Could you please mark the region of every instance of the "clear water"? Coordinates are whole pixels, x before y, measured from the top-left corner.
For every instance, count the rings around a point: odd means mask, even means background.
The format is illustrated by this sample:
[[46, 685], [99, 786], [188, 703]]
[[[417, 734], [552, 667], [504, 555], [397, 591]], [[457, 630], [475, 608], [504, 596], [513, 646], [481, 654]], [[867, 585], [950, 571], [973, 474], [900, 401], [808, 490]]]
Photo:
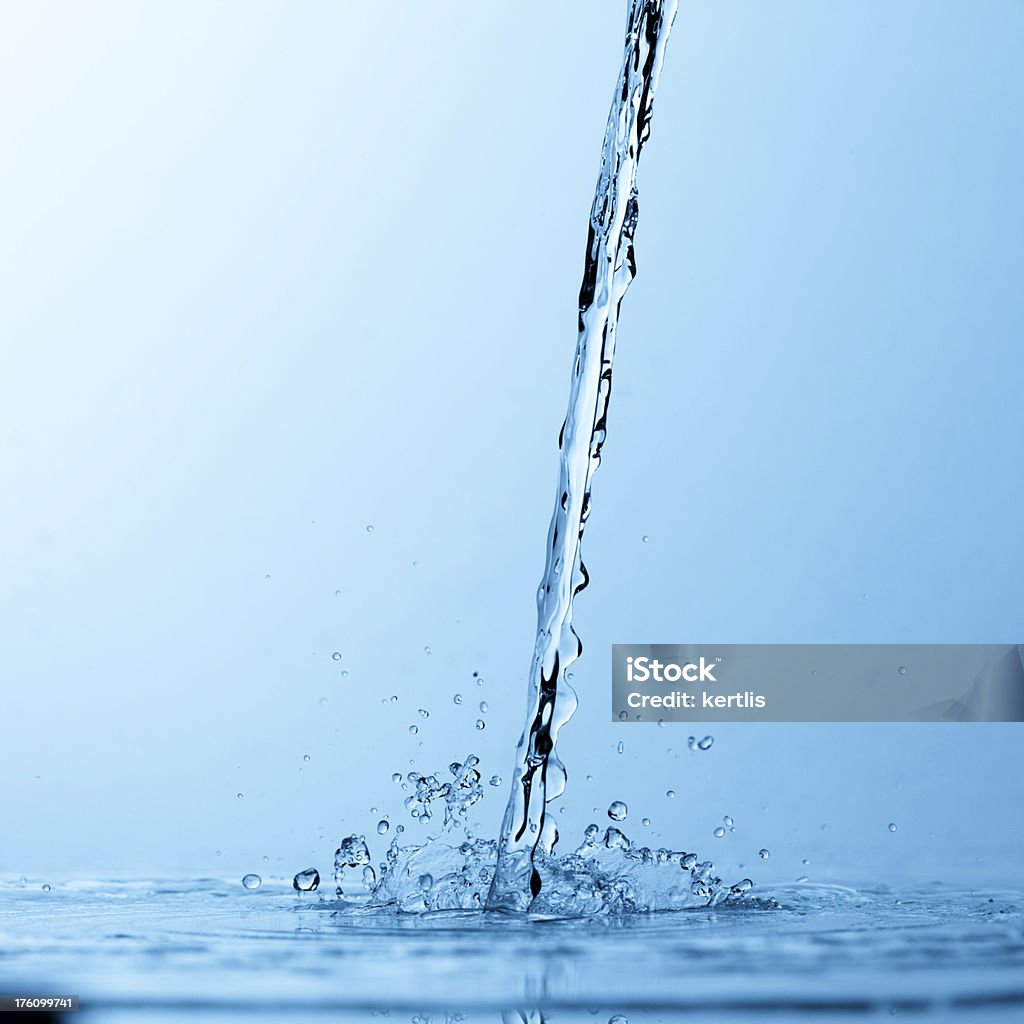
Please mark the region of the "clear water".
[[573, 626], [573, 599], [588, 583], [581, 555], [581, 541], [590, 509], [592, 477], [599, 465], [606, 433], [619, 305], [636, 272], [633, 239], [638, 216], [637, 169], [642, 146], [649, 135], [654, 99], [678, 0], [635, 0], [630, 4], [623, 60], [605, 132], [600, 173], [591, 211], [583, 278], [579, 299], [579, 331], [567, 411], [560, 437], [560, 476], [548, 536], [546, 565], [537, 596], [538, 625], [529, 678], [526, 723], [517, 748], [515, 769], [499, 846], [499, 859], [487, 905], [521, 912], [529, 908], [541, 882], [534, 863], [537, 850], [550, 856], [558, 840], [556, 824], [546, 808], [566, 790], [566, 772], [556, 752], [558, 731], [576, 709], [576, 696], [565, 675], [583, 650]]
[[397, 1021], [609, 1021], [619, 1014], [629, 1021], [831, 1021], [885, 1019], [970, 1022], [1024, 1020], [1024, 895], [1017, 892], [940, 888], [902, 890], [795, 885], [766, 889], [759, 899], [694, 911], [545, 920], [475, 911], [354, 913], [319, 891], [298, 897], [288, 880], [268, 879], [251, 891], [237, 881], [207, 878], [189, 882], [58, 882], [44, 895], [37, 883], [0, 883], [0, 986], [72, 989], [86, 1001], [80, 1021], [363, 1020], [384, 1016]]
[[[633, 234], [637, 220], [637, 168], [676, 3], [636, 0], [630, 5], [623, 61], [603, 144], [601, 171], [592, 209], [569, 405], [560, 441], [560, 475], [538, 603], [537, 637], [528, 680], [528, 714], [513, 766], [510, 795], [500, 835], [481, 834], [474, 822], [479, 803], [503, 783], [470, 755], [428, 774], [399, 774], [408, 821], [370, 816], [364, 834], [341, 836], [332, 869], [295, 864], [295, 876], [127, 882], [24, 879], [0, 881], [0, 991], [75, 992], [83, 997], [82, 1020], [362, 1020], [380, 1015], [408, 1021], [536, 1021], [835, 1020], [910, 1017], [931, 1021], [1024, 1020], [1024, 895], [1018, 891], [957, 887], [889, 888], [876, 878], [846, 887], [721, 878], [705, 852], [638, 844], [628, 806], [609, 793], [606, 813], [578, 836], [559, 836], [549, 806], [568, 785], [555, 742], [577, 703], [566, 673], [583, 648], [573, 626], [573, 599], [588, 582], [580, 549], [605, 433], [619, 305], [635, 273]], [[689, 737], [690, 750], [708, 751], [714, 737]], [[727, 815], [710, 835], [723, 838], [734, 825]], [[424, 840], [411, 843], [406, 825], [414, 822]], [[760, 849], [758, 869], [766, 871], [771, 851]]]

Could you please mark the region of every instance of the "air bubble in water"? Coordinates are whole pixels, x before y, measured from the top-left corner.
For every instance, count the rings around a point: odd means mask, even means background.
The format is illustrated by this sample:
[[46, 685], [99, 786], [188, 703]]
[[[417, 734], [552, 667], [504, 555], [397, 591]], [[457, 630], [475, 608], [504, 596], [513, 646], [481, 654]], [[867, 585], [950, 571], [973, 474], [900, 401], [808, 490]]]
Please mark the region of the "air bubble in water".
[[303, 892], [313, 891], [317, 889], [320, 883], [320, 879], [319, 872], [314, 868], [310, 868], [296, 874], [293, 879], [293, 888], [298, 891]]
[[706, 736], [698, 742], [697, 747], [704, 752], [712, 747], [714, 740], [711, 735]]
[[384, 835], [388, 832], [390, 828], [390, 823], [385, 819], [383, 819], [378, 822], [377, 829], [377, 833], [380, 835]]
[[341, 653], [335, 650], [332, 655], [332, 659], [335, 661], [341, 661], [342, 657]]
[[500, 787], [503, 781], [500, 775], [493, 775], [489, 781], [491, 786], [496, 787]]
[[252, 890], [260, 887], [262, 880], [260, 875], [253, 873], [248, 873], [242, 877], [242, 883], [245, 888]]
[[770, 855], [770, 851], [766, 848], [759, 849], [759, 857], [763, 860], [769, 859]]
[[724, 827], [719, 826], [714, 829], [714, 833], [713, 833], [716, 838], [721, 838], [726, 835], [726, 831]]
[[481, 719], [476, 720], [476, 729], [481, 730], [485, 729], [486, 723]]
[[615, 821], [622, 821], [626, 819], [628, 813], [628, 809], [626, 804], [620, 801], [614, 801], [608, 808], [607, 813], [610, 818]]
[[891, 821], [888, 825], [888, 830], [891, 832], [897, 832], [897, 824]]

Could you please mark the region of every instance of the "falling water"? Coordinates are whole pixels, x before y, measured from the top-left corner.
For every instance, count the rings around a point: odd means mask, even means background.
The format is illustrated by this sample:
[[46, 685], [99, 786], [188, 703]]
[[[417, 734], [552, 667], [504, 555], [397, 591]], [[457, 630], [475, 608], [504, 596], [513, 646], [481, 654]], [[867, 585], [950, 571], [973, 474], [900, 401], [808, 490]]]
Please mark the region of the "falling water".
[[537, 595], [538, 631], [530, 672], [526, 724], [517, 748], [514, 777], [499, 842], [498, 863], [488, 899], [490, 909], [526, 911], [542, 884], [533, 859], [538, 848], [550, 855], [558, 838], [554, 820], [546, 815], [546, 805], [563, 793], [567, 776], [555, 750], [558, 731], [575, 711], [576, 697], [564, 674], [583, 648], [572, 626], [573, 597], [586, 586], [588, 578], [579, 550], [590, 507], [591, 484], [604, 444], [619, 305], [635, 274], [633, 238], [638, 216], [636, 177], [640, 151], [649, 134], [653, 101], [678, 0], [632, 0], [628, 17], [623, 61], [605, 132], [600, 172], [591, 212], [583, 279], [579, 299], [579, 324], [568, 408], [560, 438], [560, 470], [558, 492], [550, 525], [544, 576]]

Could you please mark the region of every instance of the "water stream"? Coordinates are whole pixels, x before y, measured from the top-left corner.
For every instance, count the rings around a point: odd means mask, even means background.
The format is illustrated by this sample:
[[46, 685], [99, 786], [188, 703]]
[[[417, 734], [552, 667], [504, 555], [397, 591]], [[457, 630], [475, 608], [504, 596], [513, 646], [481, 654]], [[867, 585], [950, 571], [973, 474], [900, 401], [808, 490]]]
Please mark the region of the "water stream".
[[558, 489], [548, 534], [546, 565], [537, 596], [537, 637], [530, 667], [526, 723], [517, 748], [513, 781], [500, 836], [497, 867], [487, 903], [491, 909], [528, 910], [542, 881], [534, 863], [537, 850], [550, 856], [559, 837], [546, 806], [564, 792], [567, 776], [556, 750], [558, 732], [576, 709], [576, 696], [565, 675], [569, 667], [583, 649], [572, 623], [574, 597], [587, 586], [588, 575], [581, 557], [581, 543], [590, 508], [592, 478], [600, 463], [605, 436], [620, 302], [636, 273], [633, 239], [638, 217], [637, 170], [641, 149], [649, 136], [655, 95], [678, 0], [631, 0], [623, 58], [604, 136], [600, 171], [590, 216], [583, 278], [579, 298], [579, 323], [568, 408], [560, 437], [560, 465]]

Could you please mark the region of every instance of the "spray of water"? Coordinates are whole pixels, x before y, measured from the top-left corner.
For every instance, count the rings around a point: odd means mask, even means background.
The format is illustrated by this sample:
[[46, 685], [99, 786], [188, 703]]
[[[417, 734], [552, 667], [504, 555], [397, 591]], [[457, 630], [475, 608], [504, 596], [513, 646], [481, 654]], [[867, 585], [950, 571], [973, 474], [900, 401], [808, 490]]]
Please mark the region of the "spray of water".
[[538, 630], [529, 676], [527, 721], [517, 748], [514, 779], [499, 842], [497, 867], [487, 902], [489, 909], [527, 911], [540, 890], [541, 878], [535, 863], [539, 851], [549, 857], [558, 839], [554, 819], [547, 815], [547, 804], [563, 793], [567, 774], [556, 753], [557, 732], [575, 711], [576, 697], [564, 674], [583, 649], [572, 623], [573, 600], [589, 580], [579, 550], [590, 507], [591, 479], [600, 462], [605, 433], [618, 314], [621, 301], [635, 274], [633, 238], [638, 216], [636, 177], [640, 151], [649, 135], [653, 101], [678, 0], [632, 0], [628, 17], [623, 61], [605, 132], [600, 173], [591, 212], [583, 279], [579, 299], [579, 322], [568, 409], [560, 437], [560, 473], [557, 497], [549, 530], [545, 572], [537, 594]]

